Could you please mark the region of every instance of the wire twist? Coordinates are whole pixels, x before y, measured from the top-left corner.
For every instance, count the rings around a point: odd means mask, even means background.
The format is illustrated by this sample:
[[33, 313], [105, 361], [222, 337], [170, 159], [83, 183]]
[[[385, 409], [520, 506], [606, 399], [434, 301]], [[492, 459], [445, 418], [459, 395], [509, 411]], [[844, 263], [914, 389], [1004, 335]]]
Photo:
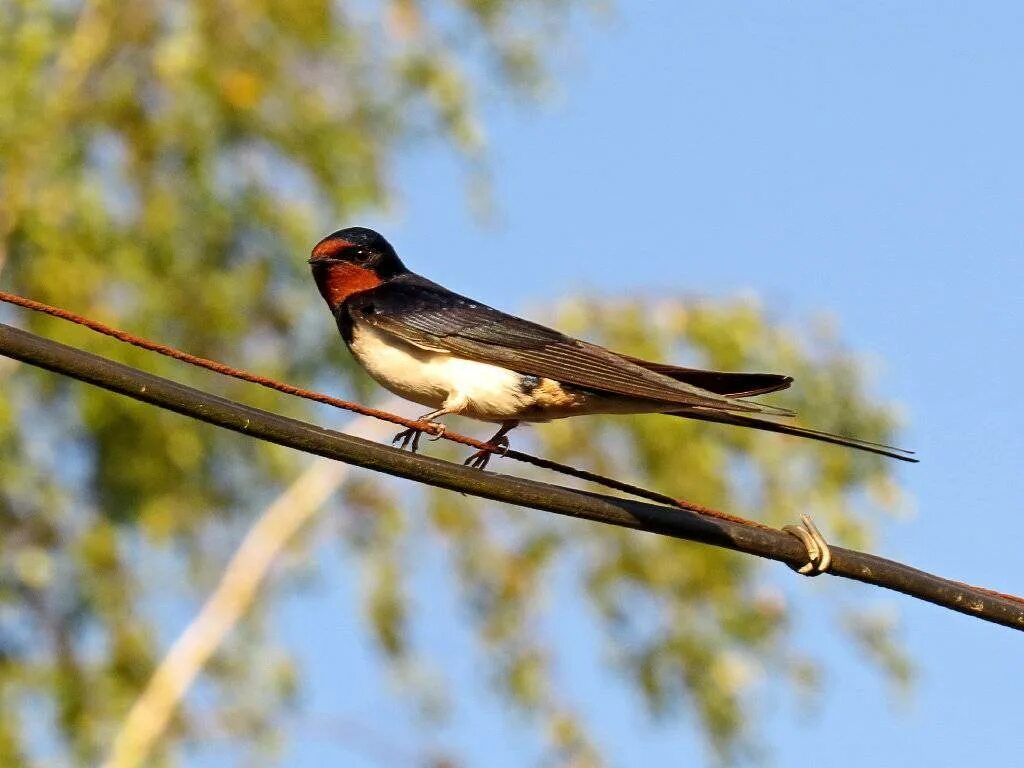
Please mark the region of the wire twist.
[[796, 537], [804, 546], [807, 552], [808, 561], [801, 566], [789, 565], [793, 570], [803, 575], [811, 577], [817, 576], [828, 571], [832, 557], [830, 547], [811, 517], [806, 514], [802, 514], [800, 525], [784, 525], [782, 530]]

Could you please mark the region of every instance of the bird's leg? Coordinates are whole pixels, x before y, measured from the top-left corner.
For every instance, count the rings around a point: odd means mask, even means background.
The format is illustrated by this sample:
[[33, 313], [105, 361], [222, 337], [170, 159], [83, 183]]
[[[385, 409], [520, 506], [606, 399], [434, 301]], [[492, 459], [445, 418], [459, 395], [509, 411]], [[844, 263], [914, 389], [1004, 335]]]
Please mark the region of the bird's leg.
[[[392, 444], [401, 441], [400, 450], [405, 450], [408, 446], [412, 453], [417, 453], [419, 446], [419, 441], [423, 430], [411, 427], [397, 434], [392, 440]], [[465, 403], [460, 401], [452, 401], [450, 397], [441, 408], [420, 416], [416, 421], [427, 422], [433, 422], [441, 416], [454, 413], [458, 413], [465, 407]], [[446, 432], [446, 426], [442, 424], [437, 424], [437, 430], [429, 440], [439, 440]]]
[[[503, 455], [509, 450], [509, 441], [506, 436], [508, 432], [517, 427], [520, 423], [517, 419], [503, 422], [501, 428], [486, 442], [500, 449]], [[487, 465], [494, 451], [482, 449], [469, 456], [464, 462], [464, 465], [479, 469], [484, 469]]]

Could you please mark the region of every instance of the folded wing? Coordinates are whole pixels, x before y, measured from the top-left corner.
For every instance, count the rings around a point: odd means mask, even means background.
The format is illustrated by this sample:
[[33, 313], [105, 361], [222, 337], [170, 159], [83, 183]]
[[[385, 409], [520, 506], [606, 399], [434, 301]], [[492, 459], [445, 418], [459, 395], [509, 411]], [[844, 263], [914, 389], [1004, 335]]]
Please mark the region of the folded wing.
[[[447, 290], [416, 275], [404, 275], [380, 287], [352, 297], [340, 311], [348, 312], [353, 321], [365, 322], [420, 347], [438, 350], [523, 373], [549, 378], [589, 390], [662, 403], [727, 411], [789, 415], [786, 410], [732, 398], [729, 393], [706, 389], [687, 380], [686, 369], [639, 361], [619, 355], [599, 346], [571, 338], [555, 330], [507, 314]], [[774, 377], [770, 383], [758, 378], [754, 387], [739, 384], [742, 396], [781, 388], [782, 382]], [[710, 372], [702, 380], [724, 390], [733, 385], [720, 377], [729, 375]]]
[[779, 374], [751, 373], [737, 373], [695, 369], [648, 361], [638, 358], [621, 355], [625, 359], [642, 367], [669, 377], [677, 381], [683, 382], [717, 394], [743, 398], [769, 393], [786, 389], [793, 383], [793, 377]]

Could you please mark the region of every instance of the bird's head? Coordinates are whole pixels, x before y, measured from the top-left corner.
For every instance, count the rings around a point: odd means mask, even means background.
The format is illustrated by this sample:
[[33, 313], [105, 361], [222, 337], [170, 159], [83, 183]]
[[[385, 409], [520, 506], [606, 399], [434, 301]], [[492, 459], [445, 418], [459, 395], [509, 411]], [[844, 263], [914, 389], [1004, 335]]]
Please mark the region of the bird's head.
[[313, 248], [309, 261], [313, 275], [321, 294], [333, 311], [352, 294], [373, 288], [407, 271], [394, 249], [382, 235], [370, 229], [359, 227], [351, 227], [334, 232], [323, 239]]

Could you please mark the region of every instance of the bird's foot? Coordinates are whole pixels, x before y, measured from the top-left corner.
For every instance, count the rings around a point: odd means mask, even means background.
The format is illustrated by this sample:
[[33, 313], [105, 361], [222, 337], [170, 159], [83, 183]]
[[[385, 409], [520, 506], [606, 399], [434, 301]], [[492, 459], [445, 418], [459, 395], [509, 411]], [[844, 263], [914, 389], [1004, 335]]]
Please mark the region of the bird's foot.
[[409, 448], [412, 453], [418, 453], [419, 441], [422, 434], [422, 430], [414, 428], [408, 428], [396, 434], [392, 441], [392, 445], [400, 442], [399, 449], [402, 450]]
[[417, 420], [430, 426], [426, 429], [411, 427], [397, 434], [392, 440], [392, 444], [401, 441], [400, 450], [405, 450], [408, 446], [413, 454], [418, 451], [420, 438], [425, 431], [430, 431], [431, 435], [428, 439], [435, 442], [446, 434], [447, 428], [444, 424], [436, 423], [434, 419], [451, 411], [443, 410], [433, 411], [423, 415]]
[[481, 449], [471, 455], [464, 461], [464, 465], [483, 470], [488, 464], [492, 455], [499, 452], [504, 457], [508, 452], [510, 445], [509, 439], [504, 435], [492, 440], [489, 444], [494, 449]]

